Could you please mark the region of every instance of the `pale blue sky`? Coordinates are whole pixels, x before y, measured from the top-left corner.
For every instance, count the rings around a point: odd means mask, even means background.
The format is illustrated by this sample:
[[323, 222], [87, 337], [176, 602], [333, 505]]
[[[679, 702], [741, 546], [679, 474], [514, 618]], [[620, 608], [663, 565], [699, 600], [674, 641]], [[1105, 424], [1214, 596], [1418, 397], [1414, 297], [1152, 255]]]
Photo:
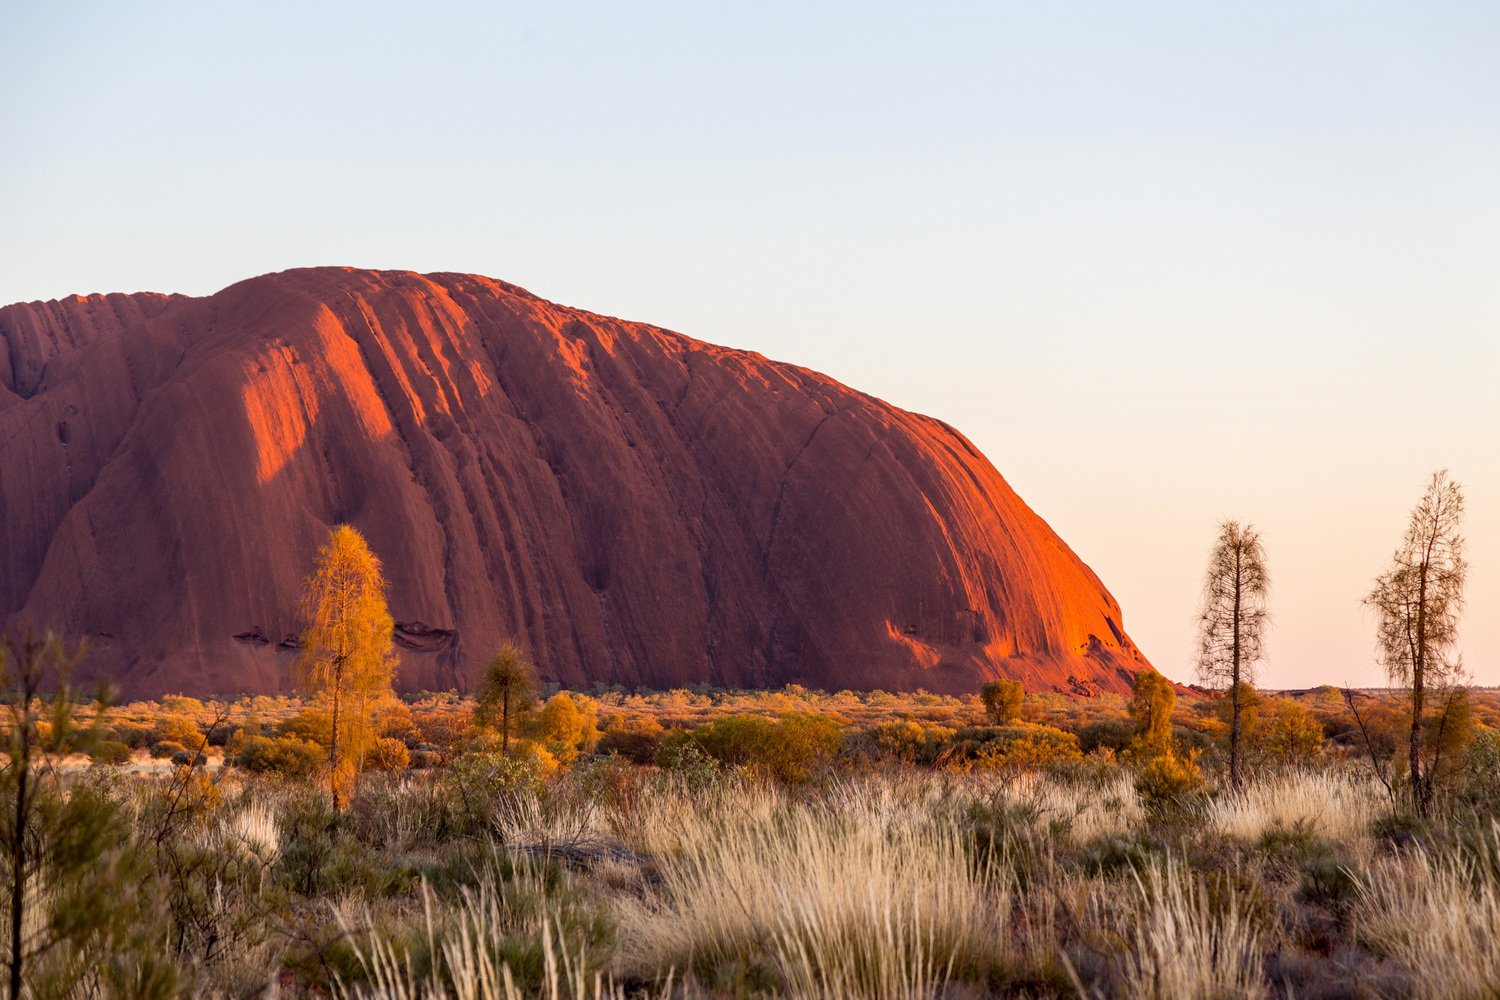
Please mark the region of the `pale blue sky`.
[[1238, 515], [1264, 528], [1277, 590], [1266, 683], [1289, 686], [1376, 679], [1371, 622], [1358, 601], [1389, 555], [1430, 470], [1446, 464], [1468, 489], [1471, 583], [1463, 650], [1477, 681], [1500, 684], [1500, 4], [1488, 3], [1223, 3], [759, 4], [209, 3], [5, 3], [0, 9], [0, 303], [111, 289], [207, 293], [245, 276], [302, 265], [339, 264], [480, 272], [513, 281], [556, 301], [653, 323], [809, 366], [963, 429], [1113, 589], [1137, 642], [1166, 674], [1189, 679], [1199, 578], [1218, 518]]

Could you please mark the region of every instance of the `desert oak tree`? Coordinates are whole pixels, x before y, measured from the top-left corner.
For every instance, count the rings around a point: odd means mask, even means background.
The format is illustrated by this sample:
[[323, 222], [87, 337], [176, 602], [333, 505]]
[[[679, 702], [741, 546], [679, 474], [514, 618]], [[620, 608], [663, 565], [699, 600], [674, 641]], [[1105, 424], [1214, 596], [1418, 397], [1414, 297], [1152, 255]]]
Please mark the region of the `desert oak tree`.
[[537, 685], [534, 666], [523, 648], [516, 642], [508, 641], [503, 643], [489, 664], [478, 694], [475, 712], [475, 724], [483, 729], [499, 730], [502, 738], [502, 751], [508, 753], [512, 736], [528, 721], [534, 711]]
[[396, 663], [392, 636], [393, 621], [387, 607], [381, 564], [357, 529], [344, 524], [333, 529], [327, 543], [319, 550], [313, 572], [306, 582], [301, 603], [305, 624], [298, 666], [301, 685], [308, 694], [326, 701], [331, 718], [328, 760], [331, 798], [336, 812], [348, 803], [366, 752], [374, 740], [374, 710], [390, 696]]
[[1267, 601], [1268, 579], [1264, 550], [1259, 533], [1253, 526], [1230, 520], [1222, 523], [1211, 554], [1204, 586], [1203, 608], [1200, 616], [1198, 674], [1205, 686], [1225, 689], [1230, 702], [1229, 722], [1230, 780], [1233, 787], [1241, 786], [1242, 736], [1242, 698], [1246, 688], [1254, 682], [1254, 669], [1263, 652], [1262, 636], [1269, 617]]
[[1364, 602], [1377, 613], [1377, 647], [1390, 680], [1409, 690], [1411, 711], [1408, 752], [1409, 781], [1412, 803], [1419, 815], [1427, 815], [1434, 786], [1422, 763], [1424, 715], [1427, 695], [1454, 683], [1461, 674], [1461, 664], [1450, 655], [1456, 640], [1466, 572], [1461, 531], [1464, 502], [1462, 489], [1443, 469], [1432, 475], [1425, 494], [1411, 514], [1407, 529], [1388, 569], [1380, 575]]

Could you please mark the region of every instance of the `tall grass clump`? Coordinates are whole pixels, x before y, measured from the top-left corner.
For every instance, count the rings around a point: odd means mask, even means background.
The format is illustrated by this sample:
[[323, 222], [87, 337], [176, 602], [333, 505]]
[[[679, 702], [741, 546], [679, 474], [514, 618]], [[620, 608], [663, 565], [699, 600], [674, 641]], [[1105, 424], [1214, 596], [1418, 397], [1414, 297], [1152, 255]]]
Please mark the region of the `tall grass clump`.
[[1144, 823], [1145, 812], [1130, 772], [1120, 770], [1105, 778], [1094, 780], [1066, 780], [1036, 772], [1024, 775], [1006, 788], [1004, 794], [1018, 803], [1031, 807], [1040, 821], [1050, 829], [1064, 829], [1076, 842], [1083, 843], [1104, 837], [1128, 834]]
[[[1260, 936], [1234, 893], [1211, 893], [1201, 879], [1176, 860], [1148, 867], [1143, 875], [1135, 876], [1134, 907], [1126, 912], [1118, 995], [1147, 1000], [1246, 1000], [1266, 996]], [[1106, 883], [1096, 883], [1096, 891], [1112, 892]]]
[[1248, 842], [1256, 841], [1273, 828], [1302, 828], [1330, 840], [1357, 841], [1365, 837], [1372, 823], [1381, 815], [1385, 802], [1382, 790], [1372, 777], [1332, 771], [1294, 770], [1248, 781], [1241, 790], [1228, 792], [1208, 805], [1209, 824], [1222, 834]]
[[[1500, 993], [1500, 873], [1482, 859], [1419, 850], [1379, 861], [1362, 884], [1356, 914], [1361, 938], [1375, 951], [1398, 962], [1410, 971], [1409, 995], [1434, 998], [1463, 997], [1492, 997]], [[1488, 832], [1492, 843], [1500, 843], [1500, 825]]]
[[605, 967], [613, 942], [613, 926], [603, 913], [583, 903], [539, 866], [512, 867], [499, 858], [476, 886], [462, 888], [454, 899], [444, 900], [423, 886], [421, 919], [406, 927], [380, 927], [366, 914], [362, 932], [344, 915], [339, 921], [355, 941], [360, 981], [339, 980], [336, 993], [347, 1000], [494, 1000], [541, 996], [550, 1000], [601, 1000], [622, 995], [606, 977]]
[[968, 860], [958, 825], [949, 817], [924, 808], [909, 809], [900, 794], [871, 782], [836, 786], [820, 800], [787, 801], [782, 809], [756, 823], [721, 823], [709, 835], [686, 838], [682, 851], [659, 859], [661, 888], [638, 903], [621, 905], [625, 967], [636, 975], [655, 976], [668, 967], [683, 970], [709, 989], [780, 991], [804, 997], [918, 997], [935, 995], [947, 982], [985, 976], [999, 940], [1006, 900], [1004, 889], [987, 888]]

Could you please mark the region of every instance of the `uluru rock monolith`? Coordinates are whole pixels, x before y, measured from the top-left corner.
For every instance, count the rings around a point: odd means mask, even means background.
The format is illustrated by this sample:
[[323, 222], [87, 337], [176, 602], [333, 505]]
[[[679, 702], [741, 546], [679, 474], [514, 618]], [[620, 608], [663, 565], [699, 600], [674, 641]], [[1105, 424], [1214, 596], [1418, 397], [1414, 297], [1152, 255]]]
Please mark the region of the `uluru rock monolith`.
[[1145, 661], [1122, 629], [1120, 608], [1096, 577], [963, 436], [943, 422], [906, 412], [804, 368], [548, 302], [484, 276], [315, 268], [257, 277], [206, 296], [95, 295], [0, 308], [0, 615], [90, 638], [89, 672], [108, 675], [129, 695], [266, 693], [285, 690], [296, 647], [298, 590], [332, 524], [359, 527], [385, 564], [404, 689], [469, 689], [502, 638], [517, 637], [532, 650], [543, 678], [571, 686], [776, 686], [964, 692], [996, 677], [1018, 677], [1034, 690], [1122, 691]]

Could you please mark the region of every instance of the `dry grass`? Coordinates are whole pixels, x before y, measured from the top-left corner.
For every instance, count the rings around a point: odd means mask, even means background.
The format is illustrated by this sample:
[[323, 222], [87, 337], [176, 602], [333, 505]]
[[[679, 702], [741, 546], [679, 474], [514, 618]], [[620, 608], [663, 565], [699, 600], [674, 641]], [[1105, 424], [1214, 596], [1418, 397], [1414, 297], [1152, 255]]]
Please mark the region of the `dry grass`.
[[1036, 774], [1027, 775], [1004, 788], [1004, 794], [1014, 802], [1033, 807], [1044, 831], [1058, 825], [1065, 829], [1074, 840], [1081, 843], [1108, 836], [1127, 834], [1140, 826], [1146, 815], [1130, 774], [1121, 772], [1100, 783], [1063, 782]]
[[1233, 894], [1212, 900], [1201, 879], [1175, 861], [1149, 869], [1143, 878], [1136, 878], [1137, 907], [1128, 938], [1132, 945], [1124, 957], [1124, 995], [1147, 1000], [1225, 1000], [1262, 997], [1267, 993], [1259, 937]]
[[1377, 862], [1362, 886], [1358, 917], [1362, 937], [1378, 952], [1395, 960], [1415, 973], [1409, 986], [1415, 996], [1435, 998], [1495, 997], [1500, 991], [1500, 875], [1494, 866], [1495, 848], [1500, 845], [1499, 825], [1489, 832], [1489, 861], [1416, 852]]
[[606, 980], [602, 970], [592, 968], [582, 951], [571, 951], [560, 921], [544, 911], [524, 928], [540, 942], [543, 954], [543, 973], [539, 991], [523, 990], [506, 962], [499, 958], [491, 945], [501, 934], [516, 930], [501, 894], [489, 883], [477, 891], [465, 893], [462, 900], [441, 922], [435, 917], [432, 898], [424, 893], [426, 946], [430, 954], [440, 957], [426, 976], [416, 975], [410, 953], [376, 935], [358, 956], [367, 981], [355, 987], [338, 980], [335, 994], [343, 1000], [515, 1000], [538, 994], [546, 1000], [623, 1000], [624, 992]]
[[[1296, 994], [1272, 988], [1266, 957], [1292, 940], [1264, 901], [1244, 895], [1243, 885], [1168, 851], [1107, 869], [1081, 868], [1075, 858], [1100, 842], [1135, 843], [1151, 822], [1124, 773], [1093, 785], [1034, 775], [1019, 779], [906, 773], [843, 778], [799, 792], [748, 780], [699, 787], [666, 775], [653, 778], [633, 797], [593, 799], [573, 789], [516, 798], [501, 810], [503, 828], [516, 844], [540, 845], [618, 844], [638, 859], [612, 857], [550, 883], [526, 874], [502, 886], [498, 875], [444, 904], [425, 894], [425, 950], [441, 957], [441, 969], [414, 978], [410, 938], [372, 936], [362, 952], [366, 982], [340, 995], [388, 999], [613, 998], [625, 982], [667, 996], [742, 995], [848, 998], [927, 998], [980, 995], [1065, 995], [1065, 980], [1046, 978], [1046, 969], [1070, 969], [1076, 993], [1088, 997], [1253, 998]], [[1363, 867], [1348, 943], [1384, 960], [1382, 980], [1423, 996], [1488, 996], [1500, 978], [1500, 886], [1494, 867], [1446, 853], [1414, 852]], [[1205, 822], [1188, 813], [1183, 845], [1225, 845], [1229, 834], [1248, 851], [1265, 831], [1299, 823], [1336, 843], [1365, 843], [1380, 800], [1372, 786], [1344, 775], [1303, 773], [1267, 778], [1210, 806]], [[1002, 800], [1028, 807], [1018, 828], [1034, 852], [1026, 880], [1018, 878], [1008, 854], [976, 853], [968, 807]], [[523, 984], [494, 942], [519, 933], [543, 948], [542, 971]], [[585, 896], [606, 913], [616, 930], [605, 953], [581, 937], [574, 905]], [[265, 817], [245, 811], [227, 825], [255, 843]], [[1279, 897], [1290, 907], [1297, 875]]]
[[[466, 781], [462, 757], [432, 753], [420, 771], [369, 775], [349, 814], [334, 819], [311, 789], [238, 770], [215, 771], [213, 800], [183, 811], [174, 833], [186, 880], [169, 913], [197, 919], [194, 941], [219, 949], [185, 995], [250, 996], [262, 969], [276, 969], [287, 995], [393, 1000], [737, 996], [942, 998], [1033, 996], [1240, 998], [1347, 995], [1500, 996], [1500, 830], [1476, 849], [1471, 814], [1377, 824], [1389, 807], [1381, 786], [1331, 744], [1320, 757], [1328, 766], [1255, 776], [1242, 791], [1210, 788], [1144, 808], [1131, 771], [1107, 751], [1042, 772], [938, 769], [917, 753], [880, 757], [860, 739], [790, 788], [713, 760], [660, 769], [602, 757], [501, 785]], [[973, 700], [787, 691], [765, 694], [602, 695], [605, 711], [700, 720], [738, 712], [820, 711], [853, 720], [922, 719], [925, 734], [979, 719]], [[141, 831], [156, 828], [166, 777], [142, 777], [125, 796]], [[1111, 707], [1039, 699], [1030, 713], [1086, 721]], [[467, 718], [463, 699], [436, 697], [418, 713]], [[294, 701], [255, 705], [263, 722], [296, 710]]]
[[980, 972], [1000, 940], [1009, 898], [1004, 881], [988, 881], [972, 869], [952, 818], [923, 804], [927, 789], [874, 783], [840, 784], [819, 802], [784, 802], [768, 815], [721, 813], [681, 841], [681, 850], [660, 860], [661, 889], [643, 900], [622, 905], [623, 966], [635, 975], [655, 975], [668, 968], [685, 969], [702, 978], [722, 968], [758, 970], [796, 996], [853, 997], [922, 997], [935, 995], [951, 978], [968, 978]]
[[1227, 792], [1208, 806], [1208, 819], [1213, 828], [1226, 835], [1251, 843], [1274, 828], [1299, 826], [1327, 839], [1342, 841], [1360, 841], [1367, 836], [1371, 824], [1388, 806], [1383, 789], [1373, 777], [1334, 771], [1296, 770], [1251, 781], [1240, 792]]

